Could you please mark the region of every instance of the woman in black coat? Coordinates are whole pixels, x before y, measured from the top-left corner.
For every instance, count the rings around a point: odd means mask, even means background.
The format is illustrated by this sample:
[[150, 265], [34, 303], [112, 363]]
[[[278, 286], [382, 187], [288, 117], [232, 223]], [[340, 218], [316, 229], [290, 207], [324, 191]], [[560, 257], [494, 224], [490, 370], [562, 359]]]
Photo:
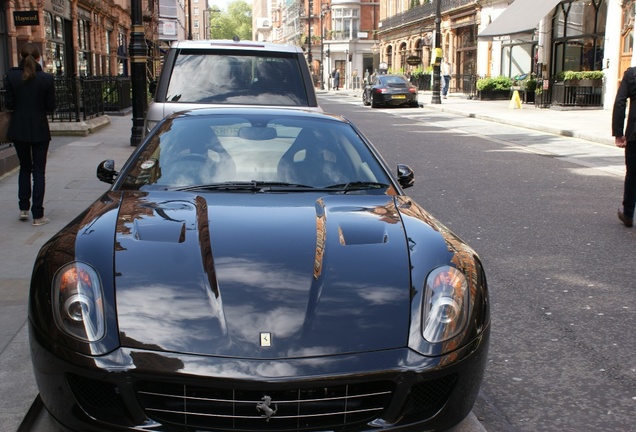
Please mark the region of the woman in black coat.
[[4, 80], [6, 109], [13, 110], [12, 117], [8, 132], [8, 137], [14, 144], [20, 164], [18, 184], [18, 194], [20, 214], [20, 220], [27, 220], [30, 209], [33, 219], [33, 225], [42, 225], [48, 223], [49, 219], [44, 216], [45, 171], [48, 149], [51, 138], [47, 114], [55, 110], [55, 102], [54, 79], [52, 75], [45, 73], [39, 63], [41, 55], [38, 47], [31, 43], [26, 43], [21, 50], [22, 61], [18, 67], [9, 70]]

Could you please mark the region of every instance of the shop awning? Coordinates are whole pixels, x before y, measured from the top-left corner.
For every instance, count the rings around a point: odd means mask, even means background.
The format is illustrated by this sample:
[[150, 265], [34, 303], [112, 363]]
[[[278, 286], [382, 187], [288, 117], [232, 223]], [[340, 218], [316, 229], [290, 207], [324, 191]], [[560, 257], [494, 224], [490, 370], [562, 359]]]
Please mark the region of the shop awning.
[[561, 0], [515, 0], [491, 24], [478, 34], [478, 39], [497, 40], [513, 39], [532, 34], [539, 23]]

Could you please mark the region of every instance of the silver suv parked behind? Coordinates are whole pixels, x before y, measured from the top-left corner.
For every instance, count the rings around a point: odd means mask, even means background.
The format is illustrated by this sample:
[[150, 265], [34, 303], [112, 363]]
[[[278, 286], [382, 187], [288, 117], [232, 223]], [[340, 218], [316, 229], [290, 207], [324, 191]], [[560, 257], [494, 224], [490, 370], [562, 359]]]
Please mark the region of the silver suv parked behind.
[[160, 77], [156, 85], [152, 85], [153, 99], [146, 114], [144, 134], [148, 133], [154, 126], [166, 116], [178, 111], [217, 105], [227, 106], [232, 105], [295, 107], [320, 111], [307, 62], [302, 51], [298, 46], [249, 41], [211, 40], [181, 41], [173, 43], [165, 58]]

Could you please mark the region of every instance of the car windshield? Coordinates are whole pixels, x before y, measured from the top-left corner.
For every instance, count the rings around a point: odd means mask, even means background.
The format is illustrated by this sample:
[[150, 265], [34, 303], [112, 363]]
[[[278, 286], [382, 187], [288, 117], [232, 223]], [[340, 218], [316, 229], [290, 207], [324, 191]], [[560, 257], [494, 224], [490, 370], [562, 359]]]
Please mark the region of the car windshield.
[[279, 53], [268, 55], [262, 52], [240, 51], [234, 50], [229, 55], [227, 50], [202, 50], [181, 50], [177, 56], [168, 87], [166, 98], [166, 102], [195, 103], [207, 103], [253, 105], [308, 106], [308, 98], [302, 82], [302, 75], [297, 58], [293, 54]]
[[397, 76], [386, 76], [381, 78], [381, 80], [384, 85], [392, 85], [397, 84], [402, 85], [406, 85], [407, 83], [405, 79], [401, 77]]
[[393, 191], [392, 182], [379, 161], [363, 140], [349, 124], [338, 120], [305, 116], [259, 114], [242, 115], [215, 114], [211, 115], [181, 115], [166, 121], [160, 125], [120, 175], [119, 188], [131, 190], [164, 189], [194, 189], [199, 187], [218, 191], [241, 190], [281, 190], [302, 192], [318, 188], [327, 188], [334, 191], [373, 190], [382, 193]]

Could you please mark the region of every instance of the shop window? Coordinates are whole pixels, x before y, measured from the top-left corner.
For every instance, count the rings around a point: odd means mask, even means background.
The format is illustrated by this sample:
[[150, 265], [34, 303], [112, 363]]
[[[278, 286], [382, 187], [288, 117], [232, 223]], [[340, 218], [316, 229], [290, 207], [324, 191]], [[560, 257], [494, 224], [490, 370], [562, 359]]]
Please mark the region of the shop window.
[[553, 19], [553, 49], [552, 74], [567, 70], [579, 71], [584, 70], [602, 70], [602, 61], [604, 53], [604, 37], [607, 13], [607, 0], [577, 0], [572, 2], [562, 3], [557, 6]]

